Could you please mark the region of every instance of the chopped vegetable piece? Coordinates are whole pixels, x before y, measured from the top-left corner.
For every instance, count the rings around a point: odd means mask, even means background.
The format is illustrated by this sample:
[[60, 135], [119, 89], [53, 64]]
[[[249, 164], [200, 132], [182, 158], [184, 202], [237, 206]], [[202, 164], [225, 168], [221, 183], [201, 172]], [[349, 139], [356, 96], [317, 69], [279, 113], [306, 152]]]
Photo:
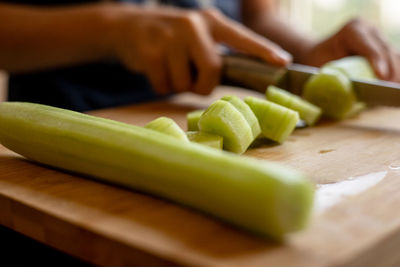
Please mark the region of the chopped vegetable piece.
[[340, 71], [333, 69], [325, 69], [325, 71], [314, 75], [307, 81], [303, 91], [303, 97], [310, 102], [318, 106], [323, 110], [323, 114], [334, 119], [342, 119], [352, 108], [356, 101], [356, 97], [350, 79]]
[[322, 108], [324, 115], [334, 119], [345, 119], [356, 114], [365, 108], [365, 104], [357, 101], [350, 79], [371, 80], [377, 79], [368, 61], [364, 57], [356, 56], [352, 56], [329, 62], [322, 67], [320, 73], [312, 76], [306, 84], [303, 93], [304, 97], [311, 102]]
[[275, 86], [268, 86], [266, 93], [266, 98], [270, 101], [286, 107], [298, 112], [301, 119], [305, 121], [310, 126], [314, 125], [318, 120], [322, 114], [322, 110], [318, 107], [303, 99], [298, 96], [291, 93], [285, 90], [279, 88]]
[[191, 142], [195, 142], [204, 145], [218, 149], [222, 149], [223, 147], [223, 137], [203, 132], [195, 131], [188, 131], [190, 132], [186, 132], [186, 134], [188, 138]]
[[173, 137], [148, 129], [53, 107], [30, 103], [2, 102], [0, 106], [0, 143], [12, 150], [32, 160], [55, 167], [88, 175], [101, 180], [118, 184], [167, 198], [203, 211], [257, 234], [281, 239], [286, 233], [303, 228], [306, 223], [312, 208], [313, 196], [313, 186], [304, 175], [277, 164], [236, 155], [189, 142], [184, 142]]
[[322, 72], [328, 68], [332, 68], [336, 69], [340, 71], [347, 76], [352, 79], [369, 80], [373, 80], [377, 79], [377, 78], [370, 64], [366, 58], [361, 56], [351, 56], [328, 62], [322, 68]]
[[218, 100], [209, 106], [200, 118], [199, 123], [198, 123], [200, 131], [218, 135], [223, 137], [223, 148], [229, 151], [240, 154], [245, 152], [254, 139], [252, 131], [248, 123], [241, 112], [236, 109], [233, 105], [226, 101]]
[[204, 110], [197, 110], [187, 113], [187, 125], [188, 131], [197, 131], [199, 130], [198, 123], [199, 120], [201, 115], [203, 114]]
[[296, 127], [296, 123], [299, 121], [299, 117], [298, 112], [292, 110], [285, 107], [266, 100], [261, 99], [253, 97], [246, 97], [244, 100], [249, 106], [251, 108], [258, 119], [261, 127], [262, 133], [264, 136], [276, 142], [283, 143]]
[[221, 100], [227, 101], [233, 105], [237, 110], [241, 112], [244, 117], [247, 121], [252, 130], [253, 135], [254, 139], [258, 137], [261, 133], [261, 129], [258, 121], [255, 115], [248, 105], [242, 101], [239, 97], [231, 95], [227, 95], [223, 97], [222, 96]]
[[145, 124], [145, 128], [151, 129], [177, 138], [180, 140], [185, 141], [189, 141], [185, 133], [175, 122], [175, 121], [170, 118], [164, 117], [160, 117], [150, 122], [146, 125]]

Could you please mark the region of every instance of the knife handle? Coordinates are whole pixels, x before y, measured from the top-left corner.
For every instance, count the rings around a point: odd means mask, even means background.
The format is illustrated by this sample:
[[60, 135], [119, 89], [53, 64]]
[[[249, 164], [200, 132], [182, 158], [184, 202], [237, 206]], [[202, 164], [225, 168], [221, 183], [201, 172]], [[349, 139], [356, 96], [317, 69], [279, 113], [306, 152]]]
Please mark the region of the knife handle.
[[287, 73], [287, 69], [284, 67], [276, 66], [262, 62], [258, 59], [242, 55], [224, 55], [223, 59], [222, 84], [227, 85], [238, 85], [264, 93], [268, 85], [277, 85], [284, 80], [283, 78]]

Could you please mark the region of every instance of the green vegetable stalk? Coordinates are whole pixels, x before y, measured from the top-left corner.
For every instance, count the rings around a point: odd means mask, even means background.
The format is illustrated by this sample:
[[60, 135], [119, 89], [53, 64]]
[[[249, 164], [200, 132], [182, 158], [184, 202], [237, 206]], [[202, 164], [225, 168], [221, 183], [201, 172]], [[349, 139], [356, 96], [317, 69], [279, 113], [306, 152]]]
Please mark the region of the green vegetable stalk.
[[97, 179], [121, 185], [169, 199], [208, 213], [225, 221], [260, 235], [279, 239], [289, 232], [301, 229], [306, 225], [313, 203], [313, 186], [303, 174], [277, 164], [244, 157], [190, 142], [183, 142], [176, 138], [148, 129], [52, 107], [29, 103], [5, 102], [0, 104], [0, 140], [1, 144], [33, 161], [91, 176]]

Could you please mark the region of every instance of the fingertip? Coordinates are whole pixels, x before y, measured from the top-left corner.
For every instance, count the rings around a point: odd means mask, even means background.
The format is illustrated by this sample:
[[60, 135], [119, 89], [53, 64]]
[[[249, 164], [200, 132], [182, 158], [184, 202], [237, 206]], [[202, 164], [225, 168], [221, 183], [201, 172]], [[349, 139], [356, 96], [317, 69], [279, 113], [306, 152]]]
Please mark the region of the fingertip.
[[276, 57], [277, 61], [283, 65], [286, 65], [291, 63], [293, 59], [292, 55], [287, 52], [284, 50], [280, 50], [280, 51], [276, 53]]
[[292, 62], [293, 58], [291, 54], [284, 50], [281, 50], [279, 53], [279, 54], [285, 61], [289, 63]]
[[217, 55], [214, 59], [209, 61], [198, 66], [197, 71], [197, 79], [196, 79], [193, 92], [200, 95], [209, 95], [220, 82], [222, 67], [222, 58]]
[[264, 58], [267, 62], [278, 65], [282, 65], [284, 66], [290, 64], [292, 61], [292, 55], [285, 51], [286, 50], [274, 50], [273, 51], [269, 50], [268, 53], [266, 53]]
[[388, 79], [389, 74], [389, 70], [388, 65], [384, 60], [379, 59], [374, 61], [373, 66], [374, 70], [379, 78], [384, 79]]
[[203, 80], [201, 76], [199, 76], [199, 78], [193, 86], [193, 88], [192, 92], [196, 94], [206, 96], [211, 94], [214, 89], [218, 84], [219, 83], [218, 80], [211, 79], [203, 78]]
[[201, 88], [198, 84], [196, 85], [195, 85], [193, 90], [192, 91], [193, 93], [204, 96], [210, 95], [214, 88], [212, 87], [206, 87], [202, 86]]

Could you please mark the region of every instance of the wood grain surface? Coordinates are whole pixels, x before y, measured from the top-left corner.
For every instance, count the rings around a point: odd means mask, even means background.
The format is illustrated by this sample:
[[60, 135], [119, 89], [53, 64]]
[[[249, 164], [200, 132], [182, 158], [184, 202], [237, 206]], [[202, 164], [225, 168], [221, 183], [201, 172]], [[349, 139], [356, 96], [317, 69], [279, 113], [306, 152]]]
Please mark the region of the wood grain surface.
[[[247, 152], [247, 156], [280, 162], [308, 173], [316, 184], [338, 183], [377, 173], [383, 174], [384, 178], [375, 185], [358, 194], [345, 197], [329, 208], [313, 214], [310, 225], [306, 230], [290, 235], [284, 243], [276, 244], [251, 235], [191, 209], [143, 194], [30, 162], [0, 146], [0, 223], [55, 248], [95, 264], [106, 266], [164, 266], [175, 265], [210, 266], [400, 266], [400, 218], [398, 214], [400, 209], [400, 168], [400, 109], [380, 107], [368, 110], [357, 117], [343, 122], [322, 121], [317, 127], [298, 129], [282, 146], [265, 141]], [[241, 96], [251, 94], [246, 91], [229, 88], [219, 88], [213, 95], [206, 97], [183, 95], [164, 101], [97, 111], [92, 114], [138, 125], [142, 125], [159, 116], [170, 116], [186, 129], [185, 116], [187, 111], [206, 107], [212, 100], [229, 93]]]

